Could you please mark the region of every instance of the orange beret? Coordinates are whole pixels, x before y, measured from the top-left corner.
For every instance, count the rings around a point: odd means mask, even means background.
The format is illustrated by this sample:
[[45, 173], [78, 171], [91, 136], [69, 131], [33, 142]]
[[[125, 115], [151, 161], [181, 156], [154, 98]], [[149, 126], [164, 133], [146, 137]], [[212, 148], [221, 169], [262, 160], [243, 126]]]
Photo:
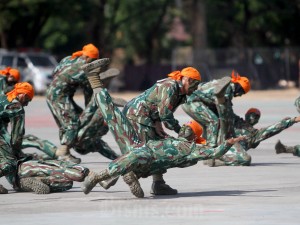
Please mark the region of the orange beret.
[[201, 81], [199, 80], [201, 80], [201, 76], [198, 70], [192, 67], [187, 67], [182, 70], [180, 71], [173, 71], [172, 73], [168, 74], [168, 78], [169, 77], [175, 80], [180, 80], [183, 76], [187, 77], [197, 80]]
[[193, 131], [196, 137], [196, 143], [199, 144], [205, 144], [206, 142], [206, 140], [205, 139], [201, 137], [203, 132], [203, 128], [202, 127], [199, 123], [194, 120], [191, 120], [185, 124], [190, 127]]
[[247, 77], [242, 77], [238, 74], [236, 75], [235, 76], [234, 71], [232, 71], [232, 77], [231, 82], [235, 83], [239, 83], [245, 92], [245, 93], [249, 92], [251, 88], [249, 80]]
[[74, 58], [79, 57], [83, 55], [87, 56], [91, 58], [98, 59], [99, 57], [99, 51], [97, 47], [96, 47], [92, 44], [88, 44], [86, 45], [85, 45], [81, 51], [76, 51], [78, 52], [73, 53], [71, 58], [73, 59]]
[[14, 99], [20, 94], [25, 94], [30, 97], [31, 101], [34, 96], [34, 90], [32, 86], [32, 85], [27, 82], [22, 82], [15, 84], [14, 89], [6, 94], [8, 101], [10, 102]]

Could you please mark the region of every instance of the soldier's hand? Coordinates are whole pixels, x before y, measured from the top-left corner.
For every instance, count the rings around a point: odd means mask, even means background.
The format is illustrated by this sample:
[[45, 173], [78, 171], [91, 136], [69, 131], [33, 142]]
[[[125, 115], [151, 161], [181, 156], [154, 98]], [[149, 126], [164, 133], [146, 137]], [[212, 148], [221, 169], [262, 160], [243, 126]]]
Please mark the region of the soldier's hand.
[[240, 137], [232, 138], [227, 139], [227, 143], [229, 144], [233, 144], [232, 145], [240, 141], [245, 139], [247, 137], [245, 136], [238, 136]]
[[155, 130], [158, 135], [163, 138], [167, 137], [168, 135], [164, 130], [162, 126], [162, 123], [160, 121], [156, 121], [155, 124]]
[[295, 122], [300, 122], [300, 116], [296, 117], [295, 118]]

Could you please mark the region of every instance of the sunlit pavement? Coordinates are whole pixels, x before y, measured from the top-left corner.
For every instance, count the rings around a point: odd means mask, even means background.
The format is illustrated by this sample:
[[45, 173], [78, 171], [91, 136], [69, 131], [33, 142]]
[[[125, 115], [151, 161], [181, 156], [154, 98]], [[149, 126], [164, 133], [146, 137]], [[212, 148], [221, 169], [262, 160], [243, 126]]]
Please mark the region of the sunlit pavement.
[[[248, 167], [219, 167], [213, 168], [205, 166], [200, 162], [192, 167], [181, 169], [171, 169], [163, 176], [168, 184], [179, 191], [179, 195], [158, 197], [150, 195], [151, 178], [140, 180], [145, 193], [145, 199], [138, 199], [133, 196], [121, 178], [116, 185], [107, 191], [98, 186], [87, 196], [81, 192], [80, 183], [74, 183], [74, 188], [64, 193], [55, 193], [47, 195], [38, 195], [31, 193], [15, 193], [5, 179], [1, 177], [1, 184], [10, 189], [8, 195], [1, 195], [0, 208], [0, 224], [32, 225], [53, 224], [57, 225], [62, 224], [160, 224], [209, 224], [213, 225], [218, 224], [271, 224], [299, 224], [300, 218], [300, 163], [300, 158], [286, 154], [276, 155], [274, 148], [277, 139], [281, 139], [283, 143], [290, 145], [300, 144], [300, 124], [295, 124], [294, 126], [276, 136], [261, 143], [257, 148], [249, 151], [252, 157], [252, 165]], [[287, 116], [295, 116], [299, 114], [295, 109], [293, 103], [299, 93], [295, 91], [289, 96], [285, 97], [260, 93], [242, 97], [234, 100], [234, 111], [241, 116], [251, 107], [256, 107], [260, 109], [262, 114], [261, 121], [257, 128], [269, 125]], [[35, 135], [58, 144], [58, 130], [43, 97], [38, 97], [32, 101], [26, 110], [26, 133]], [[96, 153], [81, 156], [75, 153], [76, 156], [81, 157], [84, 166], [96, 171], [100, 171], [108, 165], [109, 160]], [[180, 107], [175, 114], [181, 124], [189, 120]], [[104, 138], [116, 151], [120, 152], [112, 137], [109, 133]], [[77, 96], [76, 100], [82, 103], [82, 98]], [[28, 152], [35, 152], [33, 148]]]

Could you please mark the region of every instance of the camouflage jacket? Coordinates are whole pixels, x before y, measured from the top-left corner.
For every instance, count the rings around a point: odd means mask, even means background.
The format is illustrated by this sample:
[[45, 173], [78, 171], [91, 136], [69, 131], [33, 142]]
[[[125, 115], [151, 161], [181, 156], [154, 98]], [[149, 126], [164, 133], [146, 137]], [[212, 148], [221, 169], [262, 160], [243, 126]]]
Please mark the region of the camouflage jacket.
[[0, 75], [0, 94], [5, 94], [6, 92], [7, 86], [6, 77], [2, 75]]
[[47, 91], [47, 99], [64, 104], [71, 102], [73, 103], [73, 98], [74, 94], [78, 88], [82, 88], [85, 100], [85, 105], [87, 105], [91, 98], [93, 93], [92, 89], [84, 73], [80, 68], [81, 66], [85, 64], [85, 60], [80, 57], [74, 58], [76, 59], [71, 59], [71, 55], [63, 59], [55, 69], [53, 72], [53, 80], [50, 85]]
[[[187, 98], [187, 102], [202, 102], [207, 106], [213, 111], [217, 114], [217, 110], [216, 108], [214, 91], [215, 89], [215, 85], [217, 84], [217, 80], [213, 80], [209, 82], [200, 83], [198, 86], [197, 90], [196, 90]], [[226, 92], [224, 96], [227, 102], [229, 102], [231, 106], [232, 106], [231, 100], [232, 101], [234, 95], [233, 93], [233, 89], [234, 85], [232, 84], [230, 84], [227, 88]]]
[[186, 95], [181, 93], [182, 83], [169, 78], [158, 81], [155, 85], [150, 88], [137, 97], [128, 102], [123, 111], [129, 119], [141, 124], [152, 127], [154, 127], [154, 123], [161, 120], [168, 129], [176, 131], [178, 133], [180, 129], [179, 123], [174, 117], [173, 113], [181, 103], [182, 104], [186, 102]]
[[[16, 99], [11, 102], [8, 101], [6, 95], [0, 95], [0, 116], [1, 136], [4, 137], [7, 142], [10, 142], [13, 151], [18, 151], [13, 154], [18, 155], [21, 148], [22, 140], [23, 136], [25, 132], [24, 123], [25, 125], [25, 112], [22, 105], [16, 100]], [[8, 120], [10, 121], [11, 125], [11, 136], [9, 139], [6, 127], [6, 125]]]
[[262, 140], [264, 140], [275, 135], [279, 133], [285, 129], [293, 125], [295, 122], [294, 118], [290, 118], [288, 117], [283, 119], [278, 122], [264, 128], [258, 129], [255, 128], [243, 119], [237, 116], [236, 115], [234, 125], [236, 136], [244, 135], [248, 137], [244, 140], [239, 143], [246, 149], [244, 150], [248, 150], [251, 148], [256, 148]]
[[0, 94], [5, 94], [13, 89], [15, 87], [12, 85], [8, 85], [7, 81], [6, 76], [0, 75]]

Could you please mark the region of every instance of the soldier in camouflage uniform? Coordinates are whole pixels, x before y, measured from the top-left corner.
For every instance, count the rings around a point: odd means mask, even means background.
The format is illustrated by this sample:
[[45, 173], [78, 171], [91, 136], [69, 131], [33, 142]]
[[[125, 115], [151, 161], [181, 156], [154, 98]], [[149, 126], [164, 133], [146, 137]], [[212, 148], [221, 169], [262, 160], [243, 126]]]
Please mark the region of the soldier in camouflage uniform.
[[0, 92], [1, 94], [5, 94], [13, 89], [14, 85], [18, 82], [20, 81], [20, 74], [19, 70], [12, 68], [8, 67], [0, 71]]
[[[4, 95], [5, 94], [0, 95], [0, 148], [0, 177], [6, 176], [7, 180], [12, 184], [15, 190], [22, 191], [32, 191], [39, 194], [46, 194], [50, 192], [67, 190], [72, 187], [72, 182], [77, 181], [81, 182], [89, 174], [93, 174], [87, 168], [68, 162], [54, 160], [46, 161], [33, 161], [21, 152], [22, 139], [25, 132], [24, 123], [25, 115], [24, 108], [32, 99], [34, 95], [33, 87], [28, 82], [22, 82], [15, 85], [13, 90]], [[11, 135], [9, 135], [6, 125], [8, 118], [11, 123]], [[7, 191], [4, 187], [0, 185], [0, 193], [6, 194]]]
[[[175, 138], [168, 136], [163, 139], [146, 141], [147, 143], [139, 139], [139, 137], [130, 121], [126, 117], [113, 103], [109, 94], [105, 88], [102, 88], [102, 83], [98, 74], [102, 69], [102, 67], [96, 69], [92, 67], [93, 63], [87, 65], [87, 67], [83, 67], [94, 90], [95, 98], [99, 108], [100, 108], [105, 120], [108, 124], [110, 130], [114, 136], [116, 141], [123, 150], [126, 153], [109, 164], [108, 168], [95, 175], [87, 177], [84, 182], [82, 188], [87, 195], [98, 182], [117, 176], [122, 175], [124, 180], [130, 187], [132, 193], [137, 197], [143, 197], [144, 193], [138, 181], [138, 177], [145, 177], [173, 167], [177, 167], [187, 161], [195, 160], [197, 161], [210, 158], [220, 157], [236, 142], [241, 140], [241, 137], [228, 140], [216, 148], [213, 148], [202, 145], [198, 145], [183, 138]], [[101, 59], [104, 65], [107, 63], [105, 59]]]
[[[188, 67], [180, 71], [175, 71], [169, 74], [169, 78], [159, 81], [154, 85], [143, 93], [129, 102], [124, 108], [123, 112], [132, 124], [137, 134], [139, 134], [139, 139], [146, 143], [150, 140], [161, 140], [168, 136], [164, 131], [162, 127], [162, 122], [165, 126], [165, 127], [178, 133], [180, 129], [180, 126], [178, 122], [174, 117], [173, 113], [177, 108], [180, 105], [186, 102], [186, 96], [191, 94], [196, 88], [200, 81], [200, 73], [194, 68]], [[151, 189], [151, 194], [156, 195], [168, 195], [177, 194], [177, 190], [171, 188], [167, 183], [166, 185], [161, 172], [153, 175], [153, 181]]]
[[90, 44], [84, 46], [82, 51], [75, 52], [72, 56], [65, 57], [59, 64], [53, 72], [53, 80], [48, 89], [46, 96], [48, 105], [59, 128], [59, 133], [60, 141], [62, 146], [56, 151], [56, 155], [62, 157], [66, 160], [70, 160], [79, 164], [80, 159], [76, 158], [70, 154], [70, 148], [74, 147], [79, 129], [80, 125], [80, 119], [79, 121], [80, 114], [84, 111], [74, 102], [73, 95], [78, 88], [82, 88], [85, 100], [85, 106], [87, 106], [91, 99], [92, 95], [92, 90], [83, 71], [79, 68], [83, 65], [99, 57], [99, 51], [94, 45]]
[[[251, 156], [247, 152], [250, 148], [255, 148], [259, 145], [261, 141], [265, 140], [277, 134], [291, 126], [296, 123], [300, 121], [300, 117], [290, 118], [285, 118], [280, 121], [279, 122], [264, 128], [258, 129], [254, 128], [253, 126], [258, 123], [261, 114], [259, 110], [255, 108], [250, 108], [245, 115], [245, 120], [235, 115], [234, 129], [237, 136], [245, 136], [245, 139], [233, 145], [231, 149], [224, 155], [218, 159], [208, 160], [207, 164], [210, 166], [249, 166], [251, 162]], [[199, 136], [200, 132], [196, 135], [195, 129], [192, 129], [188, 124], [182, 127], [179, 135], [188, 139], [189, 141], [194, 136], [192, 135]]]
[[[105, 135], [106, 135], [109, 129], [103, 118], [103, 117], [94, 100], [91, 100], [87, 107], [85, 108], [83, 113], [80, 114], [79, 119], [79, 125], [78, 132], [76, 135], [73, 146], [74, 150], [79, 153], [84, 155], [93, 152], [97, 152], [107, 158], [112, 160], [117, 158], [119, 155], [111, 149], [107, 143], [100, 138]], [[33, 135], [25, 135], [22, 144], [22, 149], [30, 147], [34, 147], [47, 154], [43, 156], [35, 155], [32, 156], [36, 159], [56, 159], [57, 146], [51, 142], [47, 140], [43, 140]]]
[[[250, 90], [250, 85], [249, 80], [245, 77], [241, 77], [233, 72], [231, 81], [229, 77], [225, 77], [219, 80], [215, 80], [205, 83], [200, 83], [197, 90], [193, 92], [193, 94], [187, 98], [187, 103], [182, 106], [183, 110], [191, 117], [199, 123], [200, 123], [204, 130], [204, 137], [206, 140], [208, 145], [215, 146], [219, 143], [223, 141], [228, 137], [234, 137], [235, 135], [233, 125], [234, 114], [232, 108], [232, 101], [233, 97], [241, 96], [246, 93]], [[216, 88], [220, 88], [221, 87], [227, 87], [219, 93], [220, 97], [216, 96], [215, 93]], [[220, 129], [221, 123], [223, 128]], [[221, 105], [219, 101], [221, 101]], [[221, 113], [219, 112], [221, 109]]]
[[[277, 154], [285, 153], [294, 154], [292, 155], [296, 156], [300, 157], [300, 145], [291, 146], [283, 145], [279, 139], [275, 146], [275, 149]], [[300, 113], [300, 95], [295, 101], [295, 105], [298, 112]]]
[[[60, 192], [65, 191], [71, 189], [73, 185], [73, 181], [82, 182], [88, 174], [94, 173], [87, 168], [86, 168], [78, 164], [66, 161], [54, 160], [30, 160], [20, 164], [18, 168], [18, 172], [17, 177], [18, 180], [25, 180], [34, 178], [36, 180], [40, 181], [39, 185], [35, 185], [34, 188], [30, 188], [14, 186], [15, 191], [27, 191], [34, 192], [37, 194], [48, 194], [52, 192]], [[9, 178], [10, 184], [14, 184]]]
[[[23, 107], [27, 105], [29, 101], [31, 101], [34, 95], [34, 92], [32, 87], [29, 83], [23, 82], [15, 85], [13, 90], [7, 93], [6, 95], [2, 94], [0, 96], [0, 147], [0, 177], [4, 176], [8, 177], [9, 176], [13, 178], [12, 180], [14, 180], [17, 171], [17, 167], [19, 162], [26, 161], [26, 158], [23, 158], [21, 153], [19, 150], [22, 142], [22, 138], [24, 134], [24, 125], [25, 113]], [[31, 184], [35, 182], [34, 180], [30, 180], [24, 181], [20, 180], [17, 185], [32, 188]], [[8, 132], [6, 127], [8, 119], [11, 123], [11, 134], [9, 139], [6, 137], [9, 137]], [[0, 190], [3, 193], [8, 193], [2, 187]]]
[[[47, 140], [43, 140], [33, 135], [24, 135], [22, 143], [22, 149], [32, 147], [36, 148], [42, 151], [47, 154], [47, 158], [48, 156], [52, 159], [56, 158], [55, 154], [57, 147], [52, 143]], [[14, 87], [14, 85], [20, 81], [20, 74], [19, 70], [8, 67], [3, 70], [0, 70], [0, 82], [0, 90], [1, 94], [5, 94], [12, 90]], [[10, 136], [7, 132], [7, 137], [6, 137], [9, 141]]]
[[[109, 159], [116, 159], [119, 155], [111, 149], [107, 143], [100, 138], [105, 135], [106, 135], [108, 131], [108, 127], [103, 118], [103, 117], [94, 100], [92, 100], [80, 115], [79, 118], [79, 129], [75, 139], [73, 147], [75, 151], [81, 154], [87, 154], [91, 152], [97, 152]], [[25, 135], [23, 138], [22, 149], [33, 147], [39, 149], [47, 155], [40, 155], [34, 154], [30, 155], [35, 159], [45, 159], [43, 160], [55, 159], [57, 158], [56, 154], [57, 146], [51, 142], [47, 140], [43, 140], [33, 135]], [[123, 106], [122, 100], [118, 99], [113, 99], [114, 102], [118, 103], [118, 106]]]

